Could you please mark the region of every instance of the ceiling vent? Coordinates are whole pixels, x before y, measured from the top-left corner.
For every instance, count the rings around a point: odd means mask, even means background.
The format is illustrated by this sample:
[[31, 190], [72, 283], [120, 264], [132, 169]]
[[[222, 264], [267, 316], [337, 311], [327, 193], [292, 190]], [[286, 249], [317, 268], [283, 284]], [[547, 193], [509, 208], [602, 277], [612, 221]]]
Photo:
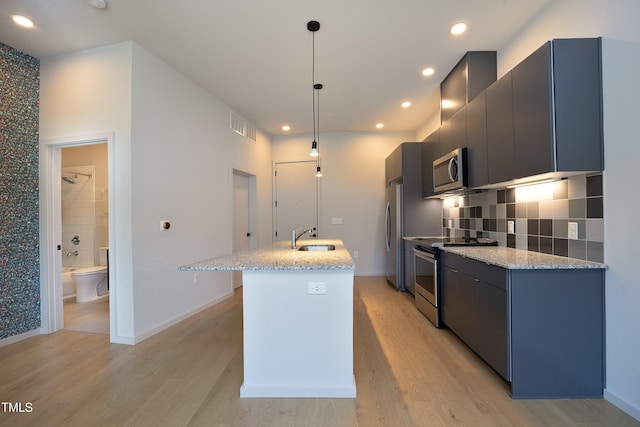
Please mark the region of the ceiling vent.
[[235, 113], [236, 112], [230, 111], [230, 128], [237, 133], [255, 142], [257, 137], [257, 132], [255, 127], [247, 122], [245, 119]]

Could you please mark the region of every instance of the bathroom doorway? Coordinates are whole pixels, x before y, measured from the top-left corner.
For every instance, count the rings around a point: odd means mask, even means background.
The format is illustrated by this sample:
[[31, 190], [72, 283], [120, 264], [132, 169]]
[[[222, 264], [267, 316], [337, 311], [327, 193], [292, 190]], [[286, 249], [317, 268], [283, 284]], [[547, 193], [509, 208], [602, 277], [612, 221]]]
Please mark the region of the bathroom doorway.
[[[42, 147], [41, 190], [41, 249], [42, 257], [41, 268], [42, 284], [41, 289], [42, 333], [52, 333], [65, 329], [110, 335], [110, 342], [119, 342], [116, 335], [118, 316], [116, 273], [115, 216], [114, 192], [115, 188], [114, 133], [102, 133], [68, 138], [58, 138], [45, 141]], [[82, 276], [86, 273], [94, 279], [93, 270], [104, 270], [96, 286], [75, 286], [72, 268], [77, 276]], [[65, 302], [81, 299], [83, 303], [75, 306], [76, 310], [65, 312]], [[93, 289], [100, 293], [99, 298], [94, 298], [88, 290]], [[79, 283], [87, 285], [88, 281], [80, 278]], [[63, 263], [67, 271], [63, 272]]]
[[108, 250], [109, 243], [108, 174], [108, 147], [106, 143], [84, 145], [61, 148], [61, 251], [63, 303], [64, 329], [76, 331], [109, 335], [109, 309]]

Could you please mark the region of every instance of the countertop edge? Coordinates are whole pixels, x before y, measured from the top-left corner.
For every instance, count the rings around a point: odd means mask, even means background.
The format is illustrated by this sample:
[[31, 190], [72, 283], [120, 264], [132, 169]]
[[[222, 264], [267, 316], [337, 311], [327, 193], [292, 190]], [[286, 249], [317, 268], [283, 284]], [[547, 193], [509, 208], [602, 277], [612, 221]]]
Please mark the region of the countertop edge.
[[504, 268], [514, 270], [552, 270], [550, 269], [563, 270], [596, 269], [608, 269], [607, 265], [602, 263], [536, 252], [503, 247], [465, 247], [454, 246], [450, 247], [444, 247], [440, 250], [458, 255]]
[[311, 251], [307, 252], [291, 249], [288, 242], [279, 242], [272, 245], [252, 250], [236, 252], [177, 267], [179, 271], [315, 271], [352, 271], [356, 269], [355, 262], [341, 240], [333, 239], [314, 239], [312, 240], [298, 241], [298, 247], [305, 245], [335, 245], [336, 247], [334, 251], [320, 252]]

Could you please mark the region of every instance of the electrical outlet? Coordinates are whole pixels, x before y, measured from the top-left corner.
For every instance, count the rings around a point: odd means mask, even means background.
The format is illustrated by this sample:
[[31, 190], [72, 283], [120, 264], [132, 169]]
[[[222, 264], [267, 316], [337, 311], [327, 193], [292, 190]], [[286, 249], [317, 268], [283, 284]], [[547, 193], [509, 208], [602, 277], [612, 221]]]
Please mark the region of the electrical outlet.
[[568, 239], [573, 240], [577, 240], [578, 238], [578, 223], [576, 222], [568, 222]]
[[354, 251], [353, 253], [353, 257], [356, 258], [360, 257], [359, 256], [359, 251]]
[[311, 295], [322, 295], [326, 294], [326, 283], [324, 282], [308, 282], [308, 294]]
[[193, 282], [194, 284], [198, 284], [199, 283], [199, 279], [200, 273], [198, 272], [194, 272], [193, 278]]
[[512, 220], [508, 220], [507, 223], [507, 230], [508, 234], [515, 234], [515, 222]]

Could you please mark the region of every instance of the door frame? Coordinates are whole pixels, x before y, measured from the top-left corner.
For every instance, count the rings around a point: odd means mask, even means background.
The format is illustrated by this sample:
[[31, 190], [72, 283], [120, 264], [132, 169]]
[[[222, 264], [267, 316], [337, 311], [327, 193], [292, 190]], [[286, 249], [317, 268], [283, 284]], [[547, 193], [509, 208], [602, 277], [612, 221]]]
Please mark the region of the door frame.
[[249, 181], [249, 203], [248, 207], [249, 211], [249, 217], [250, 231], [251, 235], [249, 241], [249, 245], [250, 249], [256, 249], [258, 245], [258, 226], [257, 203], [257, 177], [255, 173], [241, 168], [232, 166], [230, 169], [229, 180], [229, 251], [233, 251], [233, 227], [232, 227], [235, 216], [233, 211], [234, 183], [234, 173], [248, 177]]
[[[273, 243], [277, 242], [278, 240], [276, 235], [278, 222], [277, 213], [278, 212], [276, 203], [277, 199], [277, 178], [276, 173], [277, 169], [277, 165], [281, 164], [302, 163], [315, 163], [316, 167], [320, 165], [318, 160], [298, 160], [296, 161], [277, 161], [272, 162], [272, 226], [271, 239]], [[318, 239], [322, 234], [322, 225], [320, 220], [321, 216], [321, 179], [316, 179], [316, 221], [317, 233]]]
[[41, 272], [41, 332], [48, 334], [64, 329], [63, 285], [62, 280], [62, 264], [60, 252], [56, 247], [61, 244], [61, 168], [61, 149], [66, 148], [106, 143], [108, 154], [108, 210], [110, 263], [109, 268], [110, 295], [109, 302], [110, 324], [110, 342], [114, 342], [117, 322], [117, 284], [115, 279], [117, 267], [116, 262], [117, 243], [115, 237], [115, 218], [116, 200], [114, 192], [115, 188], [115, 137], [113, 132], [108, 132], [71, 137], [47, 139], [43, 144], [41, 153], [42, 163], [41, 177], [44, 184], [43, 188], [41, 214], [41, 246], [40, 250], [41, 260], [40, 264]]
[[[229, 230], [229, 252], [234, 251], [234, 236], [233, 234], [235, 217], [234, 212], [234, 183], [235, 175], [239, 175], [247, 177], [249, 186], [248, 190], [249, 196], [247, 209], [249, 218], [249, 232], [251, 235], [249, 238], [249, 249], [256, 249], [258, 245], [258, 226], [257, 203], [257, 179], [256, 174], [237, 167], [230, 167], [229, 188], [229, 221], [230, 225]], [[231, 285], [232, 289], [241, 286], [242, 278], [237, 276], [243, 273], [239, 271], [233, 271], [231, 277]]]

